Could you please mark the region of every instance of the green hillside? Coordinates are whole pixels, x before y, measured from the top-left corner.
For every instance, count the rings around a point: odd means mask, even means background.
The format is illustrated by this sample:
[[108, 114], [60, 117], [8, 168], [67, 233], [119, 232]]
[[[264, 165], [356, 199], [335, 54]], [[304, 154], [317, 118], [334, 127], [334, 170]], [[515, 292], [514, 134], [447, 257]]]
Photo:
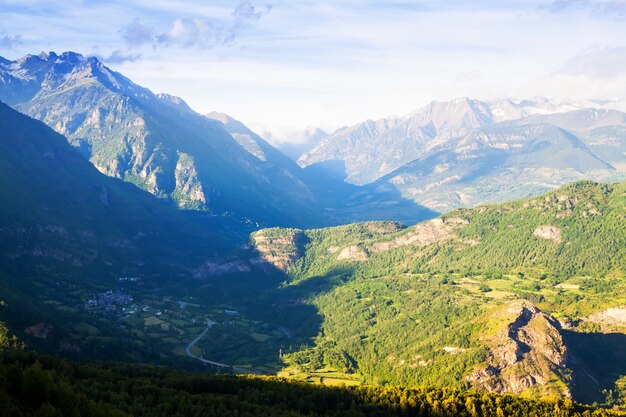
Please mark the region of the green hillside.
[[390, 272], [403, 273], [496, 273], [515, 272], [567, 276], [578, 274], [602, 275], [611, 272], [623, 274], [626, 263], [626, 223], [624, 219], [626, 200], [626, 182], [609, 185], [583, 181], [563, 187], [539, 197], [509, 203], [452, 211], [437, 219], [406, 228], [393, 223], [359, 223], [340, 227], [300, 231], [293, 229], [268, 229], [264, 234], [282, 235], [301, 234], [306, 242], [304, 256], [298, 258], [287, 271], [292, 278], [297, 280], [326, 273], [336, 268], [349, 269], [355, 276], [370, 277]]
[[[164, 344], [146, 343], [143, 333], [130, 334], [115, 318], [126, 307], [144, 300], [131, 291], [149, 295], [163, 304], [162, 296], [153, 295], [156, 288], [179, 288], [181, 282], [193, 282], [193, 271], [208, 260], [217, 259], [231, 252], [239, 238], [226, 221], [178, 210], [137, 187], [101, 174], [59, 135], [43, 124], [0, 104], [0, 246], [0, 293], [7, 306], [0, 308], [0, 317], [19, 338], [25, 340], [30, 347], [77, 356], [154, 361], [164, 349]], [[90, 310], [85, 302], [97, 297], [101, 300]]]
[[309, 344], [287, 354], [284, 375], [321, 382], [325, 376], [359, 383], [410, 386], [417, 384], [444, 387], [472, 388], [516, 393], [532, 397], [567, 397], [610, 405], [623, 404], [626, 367], [618, 364], [626, 363], [626, 285], [624, 281], [626, 242], [626, 183], [606, 185], [580, 181], [534, 199], [455, 211], [436, 219], [407, 228], [395, 223], [373, 222], [317, 230], [269, 229], [256, 232], [251, 239], [262, 257], [289, 275], [284, 288], [316, 308], [321, 321], [316, 336]]

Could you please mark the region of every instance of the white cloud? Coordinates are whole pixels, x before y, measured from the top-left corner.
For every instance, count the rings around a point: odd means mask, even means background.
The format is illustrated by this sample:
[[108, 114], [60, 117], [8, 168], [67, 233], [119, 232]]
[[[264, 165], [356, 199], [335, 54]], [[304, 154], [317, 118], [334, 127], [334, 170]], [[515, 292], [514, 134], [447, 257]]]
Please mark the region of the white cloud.
[[583, 50], [575, 56], [566, 61], [564, 65], [560, 69], [559, 73], [567, 75], [585, 75], [596, 78], [605, 78], [609, 79], [621, 77], [626, 77], [626, 46], [605, 46], [601, 47], [594, 47]]
[[140, 54], [126, 53], [119, 49], [114, 51], [109, 55], [104, 57], [100, 56], [103, 61], [108, 64], [118, 64], [128, 62], [135, 62], [142, 58]]
[[152, 44], [154, 41], [154, 33], [153, 29], [141, 23], [140, 18], [135, 18], [126, 26], [121, 31], [122, 33], [122, 37], [128, 48], [136, 48], [146, 44]]
[[174, 19], [170, 24], [168, 30], [158, 33], [154, 28], [144, 25], [138, 17], [134, 19], [122, 29], [122, 37], [129, 49], [139, 48], [147, 44], [155, 48], [161, 46], [191, 48], [210, 49], [220, 45], [227, 45], [232, 43], [247, 27], [261, 18], [271, 10], [271, 5], [259, 9], [246, 0], [240, 2], [228, 16], [218, 17], [182, 17]]
[[24, 43], [22, 37], [19, 35], [9, 35], [5, 33], [0, 33], [0, 49], [5, 50], [15, 50], [16, 48]]

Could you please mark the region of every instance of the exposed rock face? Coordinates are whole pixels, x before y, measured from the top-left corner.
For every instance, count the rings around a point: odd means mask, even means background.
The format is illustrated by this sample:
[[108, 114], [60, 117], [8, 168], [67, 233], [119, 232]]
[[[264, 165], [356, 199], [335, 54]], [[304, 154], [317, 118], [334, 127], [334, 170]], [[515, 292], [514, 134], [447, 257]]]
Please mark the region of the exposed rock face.
[[533, 235], [543, 239], [550, 240], [559, 243], [562, 241], [561, 232], [560, 228], [553, 226], [544, 225], [538, 227], [534, 230]]
[[421, 247], [458, 238], [455, 231], [464, 225], [469, 223], [467, 220], [454, 218], [448, 219], [437, 218], [426, 222], [420, 223], [413, 227], [409, 232], [390, 241], [376, 243], [369, 249], [373, 252], [384, 252], [398, 247], [411, 245]]
[[368, 256], [364, 249], [356, 245], [352, 245], [345, 248], [341, 251], [337, 257], [338, 260], [363, 261], [368, 260]]
[[264, 229], [252, 234], [253, 243], [260, 255], [260, 256], [249, 260], [254, 265], [270, 264], [279, 269], [285, 271], [297, 260], [303, 256], [303, 246], [305, 237], [302, 231], [294, 229]]
[[567, 349], [564, 343], [559, 322], [553, 317], [542, 312], [531, 303], [526, 301], [517, 300], [508, 304], [494, 313], [486, 325], [492, 328], [482, 334], [490, 335], [482, 338], [489, 350], [487, 366], [476, 369], [466, 378], [475, 389], [518, 394], [528, 390], [542, 394], [555, 394], [571, 399], [571, 393], [568, 387], [571, 376], [566, 366], [568, 357]]
[[586, 320], [593, 323], [599, 324], [604, 331], [626, 331], [626, 306], [619, 306], [617, 307], [612, 307], [591, 315]]
[[37, 338], [43, 339], [47, 339], [51, 334], [52, 330], [52, 326], [49, 324], [41, 322], [28, 327], [24, 329], [25, 333]]
[[175, 173], [176, 190], [180, 190], [180, 196], [178, 200], [179, 206], [183, 207], [197, 203], [202, 205], [206, 205], [207, 201], [202, 182], [200, 181], [194, 159], [189, 155], [181, 153], [176, 166]]

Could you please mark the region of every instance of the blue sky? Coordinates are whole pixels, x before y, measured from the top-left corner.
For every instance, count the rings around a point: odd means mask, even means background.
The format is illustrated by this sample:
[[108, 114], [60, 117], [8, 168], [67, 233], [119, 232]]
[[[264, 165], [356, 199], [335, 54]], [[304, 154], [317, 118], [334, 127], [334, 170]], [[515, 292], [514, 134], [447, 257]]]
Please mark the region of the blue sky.
[[225, 111], [261, 131], [268, 130], [278, 139], [294, 129], [315, 126], [328, 129], [372, 118], [408, 113], [435, 99], [442, 100], [463, 96], [485, 99], [542, 95], [575, 99], [598, 98], [626, 100], [626, 0], [428, 1], [238, 1], [76, 1], [0, 0], [0, 55], [10, 58], [51, 50], [58, 52], [68, 50], [101, 56], [109, 66], [154, 91], [181, 95], [197, 112]]

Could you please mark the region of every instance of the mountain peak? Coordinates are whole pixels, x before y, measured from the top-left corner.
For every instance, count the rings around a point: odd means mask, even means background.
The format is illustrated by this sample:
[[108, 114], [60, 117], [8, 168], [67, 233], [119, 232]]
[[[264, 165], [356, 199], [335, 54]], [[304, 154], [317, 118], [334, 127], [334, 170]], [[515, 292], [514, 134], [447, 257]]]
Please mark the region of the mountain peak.
[[58, 56], [52, 51], [48, 52], [42, 51], [38, 56], [39, 58], [43, 60], [56, 59]]

